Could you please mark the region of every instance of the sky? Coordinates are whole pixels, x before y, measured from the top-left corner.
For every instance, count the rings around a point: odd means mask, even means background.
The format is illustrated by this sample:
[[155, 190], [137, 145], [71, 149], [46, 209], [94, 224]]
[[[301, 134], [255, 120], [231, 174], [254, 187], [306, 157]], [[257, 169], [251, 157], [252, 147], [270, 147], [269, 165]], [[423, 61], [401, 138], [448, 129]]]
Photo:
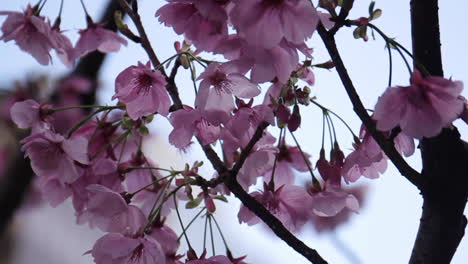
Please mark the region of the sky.
[[[408, 261], [417, 231], [421, 210], [422, 200], [417, 190], [411, 186], [390, 163], [389, 168], [379, 179], [373, 180], [360, 179], [357, 183], [367, 186], [369, 191], [363, 208], [345, 225], [332, 235], [318, 234], [309, 227], [297, 235], [331, 263], [404, 263]], [[69, 202], [54, 209], [46, 207], [28, 212], [23, 212], [17, 216], [13, 229], [19, 238], [13, 264], [28, 264], [39, 257], [48, 260], [42, 263], [70, 263], [87, 264], [93, 262], [89, 255], [82, 256], [102, 234], [85, 226], [77, 226]], [[348, 70], [366, 107], [373, 108], [378, 96], [382, 94], [387, 85], [388, 67], [387, 53], [382, 40], [377, 37], [366, 42], [352, 38], [352, 29], [344, 28], [337, 35], [337, 43]], [[247, 262], [252, 263], [309, 263], [280, 240], [268, 233], [266, 228], [261, 226], [250, 227], [238, 224], [237, 215], [238, 201], [231, 199], [229, 205], [220, 205], [218, 209], [219, 219], [232, 250], [237, 255], [248, 255]], [[440, 1], [440, 24], [443, 60], [445, 76], [468, 83], [468, 74], [466, 70], [468, 35], [466, 30], [459, 22], [468, 7], [468, 2], [459, 1]], [[46, 73], [58, 77], [68, 71], [56, 57], [52, 66], [40, 66], [30, 55], [23, 53], [12, 43], [0, 43], [0, 87], [10, 86], [16, 80], [23, 80], [26, 74]], [[323, 105], [327, 106], [344, 118], [357, 134], [360, 125], [335, 71], [316, 69], [316, 82], [311, 91]], [[203, 155], [196, 146], [187, 153], [180, 153], [166, 143], [170, 129], [166, 120], [159, 118], [154, 121], [152, 126], [153, 138], [147, 142], [145, 151], [160, 165], [179, 167], [188, 161], [199, 160]], [[397, 0], [381, 0], [376, 2], [376, 7], [383, 10], [382, 17], [373, 23], [410, 50], [411, 46], [409, 1]], [[157, 22], [154, 13], [165, 1], [142, 0], [140, 9], [145, 27], [159, 57], [163, 60], [174, 53], [173, 42], [182, 38]], [[105, 103], [111, 103], [114, 79], [123, 69], [140, 61], [147, 62], [145, 54], [136, 44], [131, 43], [120, 52], [111, 55], [106, 61], [101, 75], [103, 88], [98, 97]], [[312, 155], [312, 160], [316, 162], [321, 142], [321, 115], [319, 109], [309, 106], [303, 113], [302, 133], [296, 133], [303, 148]], [[65, 1], [62, 28], [69, 29], [68, 35], [74, 43], [77, 37], [76, 30], [85, 27], [84, 15], [78, 1]], [[394, 55], [393, 84], [408, 85], [409, 77], [403, 62]], [[308, 43], [314, 50], [314, 58], [317, 63], [330, 59], [316, 33]], [[184, 72], [177, 82], [187, 102], [194, 98], [188, 72]], [[336, 121], [341, 148], [349, 152], [351, 148], [351, 138], [344, 127]], [[468, 261], [468, 243], [466, 239], [461, 242], [452, 263], [460, 264]], [[366, 16], [370, 1], [356, 0], [350, 18]], [[28, 0], [1, 1], [0, 10], [20, 10], [26, 6]], [[88, 1], [86, 5], [92, 16], [97, 18], [107, 0]], [[52, 16], [58, 13], [59, 0], [49, 0], [43, 12]], [[190, 231], [194, 241], [202, 235], [203, 227], [201, 221]], [[419, 152], [407, 160], [417, 170], [421, 169]], [[468, 132], [465, 124], [456, 122], [463, 138], [467, 140]], [[343, 253], [343, 245], [356, 254], [354, 262]], [[188, 212], [185, 216], [189, 217], [195, 212]], [[207, 167], [203, 173], [211, 173]], [[0, 24], [5, 19], [0, 16]], [[467, 97], [467, 89], [462, 94]]]

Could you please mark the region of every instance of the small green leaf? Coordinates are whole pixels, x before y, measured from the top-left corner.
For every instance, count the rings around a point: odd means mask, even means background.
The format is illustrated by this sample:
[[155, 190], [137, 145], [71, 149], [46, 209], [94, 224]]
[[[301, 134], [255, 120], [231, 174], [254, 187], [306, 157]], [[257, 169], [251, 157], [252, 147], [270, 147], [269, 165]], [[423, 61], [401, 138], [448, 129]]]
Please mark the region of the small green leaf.
[[369, 16], [372, 17], [373, 12], [374, 14], [375, 1], [372, 1], [369, 6]]
[[145, 124], [146, 123], [151, 123], [154, 117], [154, 114], [151, 114], [151, 115], [144, 117]]
[[147, 127], [145, 126], [140, 126], [138, 129], [138, 131], [141, 136], [145, 136], [149, 135], [149, 131]]
[[186, 204], [185, 208], [188, 209], [192, 209], [198, 207], [198, 206], [201, 202], [203, 200], [199, 197], [197, 197], [197, 198], [186, 203]]
[[216, 199], [227, 203], [228, 201], [226, 197], [222, 195], [217, 195], [212, 197], [214, 199]]
[[135, 124], [135, 123], [130, 117], [126, 116], [125, 115], [122, 119], [122, 127], [126, 129], [132, 129]]
[[358, 27], [354, 29], [353, 34], [353, 35], [355, 39], [359, 39], [361, 36], [361, 27]]

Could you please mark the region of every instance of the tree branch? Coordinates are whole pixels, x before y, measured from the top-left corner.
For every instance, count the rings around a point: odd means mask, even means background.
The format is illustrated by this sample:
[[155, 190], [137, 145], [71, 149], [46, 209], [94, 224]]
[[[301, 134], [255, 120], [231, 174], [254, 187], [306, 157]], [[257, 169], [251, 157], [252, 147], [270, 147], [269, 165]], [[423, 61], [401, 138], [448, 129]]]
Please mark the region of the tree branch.
[[344, 87], [351, 101], [354, 110], [372, 136], [376, 141], [387, 156], [392, 162], [403, 176], [415, 186], [421, 189], [423, 184], [420, 174], [411, 167], [402, 157], [395, 148], [393, 142], [385, 138], [382, 133], [377, 130], [375, 123], [368, 114], [357, 92], [342, 60], [336, 45], [336, 43], [333, 35], [328, 33], [321, 23], [317, 29], [324, 43], [333, 62]]
[[[466, 205], [468, 194], [468, 180], [467, 176], [468, 168], [468, 144], [462, 140], [456, 128], [446, 128], [436, 137], [421, 140], [420, 145], [423, 164], [422, 177], [426, 183], [422, 193], [424, 199], [423, 208], [419, 229], [410, 260], [411, 264], [427, 263], [442, 264], [450, 262], [463, 236], [467, 221], [463, 213]], [[438, 13], [438, 0], [411, 0], [411, 15], [413, 50], [415, 60], [423, 65], [432, 75], [443, 76]]]

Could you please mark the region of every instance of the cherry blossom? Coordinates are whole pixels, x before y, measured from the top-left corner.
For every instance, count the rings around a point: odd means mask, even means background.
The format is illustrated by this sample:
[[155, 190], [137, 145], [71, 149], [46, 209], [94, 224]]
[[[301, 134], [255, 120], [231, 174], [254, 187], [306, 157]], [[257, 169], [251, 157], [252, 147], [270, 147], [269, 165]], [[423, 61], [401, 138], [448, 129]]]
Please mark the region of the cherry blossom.
[[355, 182], [362, 176], [372, 179], [378, 178], [380, 174], [386, 170], [387, 166], [387, 158], [377, 143], [367, 131], [364, 126], [362, 126], [360, 136], [362, 138], [362, 142], [353, 143], [355, 150], [347, 156], [343, 165], [341, 172], [347, 182]]
[[150, 236], [127, 237], [119, 233], [108, 233], [96, 241], [93, 249], [89, 251], [92, 255], [96, 264], [106, 264], [110, 263], [115, 264], [129, 264], [127, 263], [137, 264], [158, 263], [165, 264], [165, 255], [160, 244], [155, 239]]
[[[209, 110], [208, 106], [212, 105], [215, 109], [228, 112], [234, 109], [234, 104], [232, 96], [249, 99], [257, 96], [260, 92], [259, 87], [255, 84], [251, 83], [244, 75], [237, 72], [235, 67], [231, 64], [222, 64], [214, 62], [216, 63], [210, 63], [203, 73], [197, 78], [202, 80], [200, 84], [199, 92], [196, 99], [195, 105], [202, 110]], [[218, 102], [226, 102], [222, 104]]]
[[53, 47], [63, 64], [68, 67], [72, 67], [74, 63], [75, 58], [73, 57], [75, 52], [75, 51], [71, 42], [68, 37], [64, 35], [60, 29], [59, 24], [60, 23], [55, 23], [50, 32], [50, 37], [53, 42]]
[[327, 181], [324, 186], [322, 190], [317, 191], [312, 187], [308, 188], [308, 191], [312, 198], [310, 205], [313, 213], [316, 215], [323, 217], [328, 217], [335, 216], [345, 208], [347, 208], [352, 211], [357, 212], [359, 209], [359, 203], [356, 197], [342, 189], [340, 185], [334, 184]]
[[[286, 184], [293, 184], [295, 179], [295, 173], [292, 169], [302, 172], [308, 171], [307, 165], [298, 147], [294, 147], [288, 146], [283, 143], [280, 147], [278, 152], [277, 157], [274, 180], [275, 185], [280, 186]], [[273, 168], [272, 168], [265, 172], [264, 177], [265, 182], [269, 182], [271, 178]], [[304, 153], [308, 163], [310, 163], [309, 159], [310, 157], [309, 153]]]
[[[264, 191], [257, 191], [249, 194], [253, 197], [270, 211], [274, 215], [292, 232], [296, 231], [302, 227], [308, 218], [308, 212], [310, 205], [310, 199], [305, 189], [301, 187], [293, 185], [283, 185], [274, 191], [270, 190], [268, 186], [264, 185]], [[244, 222], [250, 225], [258, 224], [261, 220], [246, 207], [243, 204], [238, 214], [239, 222]]]
[[168, 226], [164, 224], [164, 219], [161, 221], [157, 220], [152, 226], [149, 236], [153, 237], [157, 241], [160, 243], [162, 250], [165, 254], [166, 258], [166, 264], [175, 264], [182, 263], [178, 259], [183, 256], [177, 255], [177, 251], [179, 247], [179, 243], [177, 234]]
[[16, 125], [20, 128], [24, 129], [31, 128], [35, 131], [39, 129], [46, 128], [50, 127], [49, 122], [52, 120], [50, 116], [46, 114], [47, 110], [52, 107], [49, 105], [41, 105], [32, 99], [28, 99], [28, 100], [17, 102], [10, 108], [11, 118]]
[[86, 29], [80, 30], [80, 37], [75, 45], [73, 52], [73, 60], [77, 59], [95, 50], [97, 50], [103, 53], [114, 52], [119, 51], [122, 45], [127, 45], [127, 41], [116, 33], [110, 30], [103, 28], [102, 25], [98, 24], [88, 21], [88, 26]]
[[[263, 121], [274, 124], [273, 114], [270, 108], [264, 105], [259, 105], [252, 108], [248, 105], [239, 108], [231, 119], [226, 125], [222, 132], [223, 147], [226, 155], [229, 160], [234, 162], [237, 150], [242, 149], [247, 145], [259, 124]], [[271, 170], [278, 149], [273, 145], [276, 140], [271, 134], [265, 132], [261, 139], [255, 144], [252, 150], [238, 174], [238, 181], [245, 189], [256, 182], [256, 178], [265, 175], [266, 171]]]
[[276, 78], [282, 83], [286, 83], [292, 71], [296, 69], [299, 59], [297, 51], [298, 46], [290, 43], [284, 40], [274, 47], [266, 48], [259, 46], [253, 46], [248, 44], [240, 35], [232, 35], [219, 42], [219, 43], [214, 52], [223, 54], [227, 58], [233, 60], [230, 62], [238, 65], [239, 69], [244, 69], [246, 73], [251, 68], [250, 78], [252, 82], [257, 83], [272, 81]]
[[170, 0], [169, 3], [160, 8], [156, 13], [156, 17], [167, 26], [172, 26], [174, 30], [177, 34], [184, 34], [186, 38], [192, 42], [197, 48], [211, 52], [219, 40], [227, 34], [228, 30], [227, 24], [228, 20], [227, 13], [225, 7], [228, 0], [205, 0], [201, 1], [187, 0]]
[[212, 143], [218, 139], [220, 135], [220, 128], [217, 126], [215, 126], [206, 120], [201, 111], [197, 109], [191, 109], [187, 106], [185, 109], [181, 109], [171, 114], [170, 119], [171, 123], [174, 128], [169, 137], [169, 142], [178, 148], [183, 149], [189, 146], [191, 142], [192, 137], [195, 136], [199, 138], [204, 145]]
[[48, 130], [45, 130], [27, 137], [20, 142], [23, 144], [22, 149], [31, 160], [31, 165], [34, 172], [40, 177], [45, 177], [51, 179], [57, 179], [62, 183], [71, 183], [79, 178], [81, 168], [76, 164], [88, 164], [89, 162], [87, 148], [88, 141], [82, 137], [77, 137], [66, 139], [62, 136], [54, 133]]
[[170, 105], [170, 100], [165, 88], [167, 83], [164, 76], [157, 70], [152, 72], [150, 62], [145, 65], [139, 62], [137, 66], [131, 66], [127, 68], [118, 75], [115, 82], [115, 94], [112, 99], [118, 98], [121, 102], [125, 103], [128, 114], [132, 119], [136, 120], [140, 118], [157, 112], [165, 116], [168, 114]]
[[375, 107], [374, 118], [377, 122], [377, 128], [382, 131], [388, 131], [398, 126], [400, 127], [403, 133], [414, 138], [431, 137], [435, 136], [445, 127], [449, 125], [460, 116], [463, 110], [463, 101], [458, 98], [463, 88], [463, 83], [459, 81], [454, 81], [440, 77], [434, 76], [423, 78], [420, 72], [416, 70], [413, 73], [410, 86], [389, 87], [379, 99]]
[[122, 195], [101, 185], [95, 184], [91, 184], [86, 189], [90, 195], [89, 200], [86, 205], [86, 209], [78, 216], [78, 223], [90, 222], [89, 223], [91, 227], [95, 226], [103, 231], [112, 232], [117, 232], [125, 234], [132, 234], [138, 231], [146, 219], [144, 215], [138, 207], [131, 205], [129, 206]]
[[284, 39], [293, 44], [300, 44], [310, 37], [315, 30], [319, 20], [319, 17], [315, 9], [309, 1], [305, 0], [281, 0], [277, 1], [257, 0], [237, 0], [234, 7], [230, 13], [232, 23], [237, 30], [246, 36], [246, 40], [252, 45], [267, 48], [272, 48], [278, 45]]
[[[320, 233], [328, 231], [334, 232], [339, 226], [341, 226], [351, 219], [354, 212], [350, 210], [342, 210], [333, 216], [319, 216], [314, 213], [310, 214], [310, 218], [309, 219], [312, 225], [316, 232]], [[355, 197], [359, 203], [360, 210], [362, 209], [365, 201], [365, 196], [367, 188], [364, 184], [359, 186], [355, 186], [346, 188], [343, 191]]]

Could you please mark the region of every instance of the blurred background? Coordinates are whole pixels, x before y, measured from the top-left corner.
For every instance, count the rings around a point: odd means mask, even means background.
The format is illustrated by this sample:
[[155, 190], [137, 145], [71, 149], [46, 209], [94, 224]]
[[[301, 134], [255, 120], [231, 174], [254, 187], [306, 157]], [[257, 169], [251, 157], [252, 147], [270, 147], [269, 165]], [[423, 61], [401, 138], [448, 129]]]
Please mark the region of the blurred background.
[[[409, 259], [419, 223], [422, 200], [417, 190], [400, 175], [390, 163], [387, 171], [377, 180], [360, 179], [356, 184], [366, 190], [359, 214], [354, 214], [343, 224], [331, 231], [320, 232], [311, 225], [305, 227], [298, 235], [306, 244], [315, 249], [331, 263], [406, 263]], [[17, 214], [7, 233], [0, 243], [0, 264], [84, 264], [93, 263], [91, 255], [83, 255], [103, 233], [75, 223], [74, 212], [69, 201], [53, 209], [45, 204], [21, 209]], [[228, 204], [217, 203], [218, 208], [216, 216], [235, 256], [247, 255], [246, 263], [309, 263], [261, 225], [250, 227], [238, 223], [237, 214], [240, 203], [233, 197]], [[352, 29], [344, 28], [337, 33], [337, 42], [348, 70], [367, 108], [373, 108], [378, 97], [386, 88], [388, 77], [388, 58], [383, 41], [377, 36], [366, 42], [352, 38]], [[466, 69], [468, 38], [467, 30], [460, 23], [468, 7], [468, 2], [458, 1], [440, 1], [440, 19], [442, 50], [445, 76], [468, 83], [468, 73]], [[16, 81], [23, 82], [45, 74], [51, 80], [64, 76], [68, 71], [55, 56], [53, 65], [41, 66], [28, 54], [21, 52], [13, 42], [0, 42], [0, 88], [13, 89]], [[204, 155], [196, 145], [186, 153], [181, 153], [167, 143], [167, 137], [171, 129], [166, 119], [159, 118], [152, 122], [151, 136], [146, 140], [145, 152], [162, 167], [182, 168], [184, 164], [203, 159]], [[361, 124], [355, 115], [335, 71], [315, 69], [316, 84], [311, 88], [318, 101], [343, 117], [357, 133]], [[114, 79], [123, 69], [140, 61], [147, 62], [147, 56], [137, 44], [130, 43], [119, 52], [108, 56], [101, 71], [98, 98], [102, 104], [110, 104], [114, 89]], [[409, 1], [400, 0], [388, 1], [376, 1], [376, 7], [383, 9], [383, 15], [373, 23], [387, 34], [411, 50]], [[184, 39], [159, 23], [154, 16], [157, 9], [164, 4], [163, 0], [140, 0], [140, 12], [151, 41], [161, 61], [175, 54], [173, 43]], [[320, 110], [311, 105], [302, 113], [303, 122], [297, 136], [306, 152], [312, 155], [312, 163], [317, 161], [321, 143], [322, 116]], [[78, 37], [77, 30], [86, 27], [86, 21], [79, 1], [65, 1], [61, 27], [74, 43]], [[189, 71], [180, 72], [177, 82], [185, 102], [193, 102], [193, 91]], [[394, 55], [393, 84], [408, 85], [409, 77], [402, 60]], [[314, 50], [314, 63], [326, 62], [329, 58], [317, 34], [308, 43]], [[352, 138], [341, 123], [335, 122], [341, 147], [348, 154], [351, 149]], [[86, 5], [91, 16], [97, 20], [108, 2], [104, 0], [86, 0]], [[0, 1], [0, 11], [22, 11], [30, 1], [24, 0]], [[466, 237], [461, 243], [452, 263], [459, 264], [468, 263], [468, 241]], [[369, 0], [356, 0], [350, 18], [368, 16]], [[203, 221], [198, 221], [189, 231], [192, 243], [202, 242]], [[58, 14], [60, 0], [48, 0], [42, 13], [53, 18]], [[417, 171], [421, 168], [418, 152], [407, 160]], [[467, 141], [468, 131], [465, 123], [455, 122], [463, 138]], [[202, 173], [212, 175], [211, 166], [204, 166]], [[183, 213], [187, 222], [195, 212], [188, 211]], [[277, 136], [279, 130], [275, 128], [269, 131]], [[179, 227], [176, 221], [172, 221], [175, 230]], [[0, 16], [0, 23], [4, 22], [5, 16]], [[467, 89], [462, 94], [467, 97]], [[217, 240], [222, 249], [221, 240]]]

